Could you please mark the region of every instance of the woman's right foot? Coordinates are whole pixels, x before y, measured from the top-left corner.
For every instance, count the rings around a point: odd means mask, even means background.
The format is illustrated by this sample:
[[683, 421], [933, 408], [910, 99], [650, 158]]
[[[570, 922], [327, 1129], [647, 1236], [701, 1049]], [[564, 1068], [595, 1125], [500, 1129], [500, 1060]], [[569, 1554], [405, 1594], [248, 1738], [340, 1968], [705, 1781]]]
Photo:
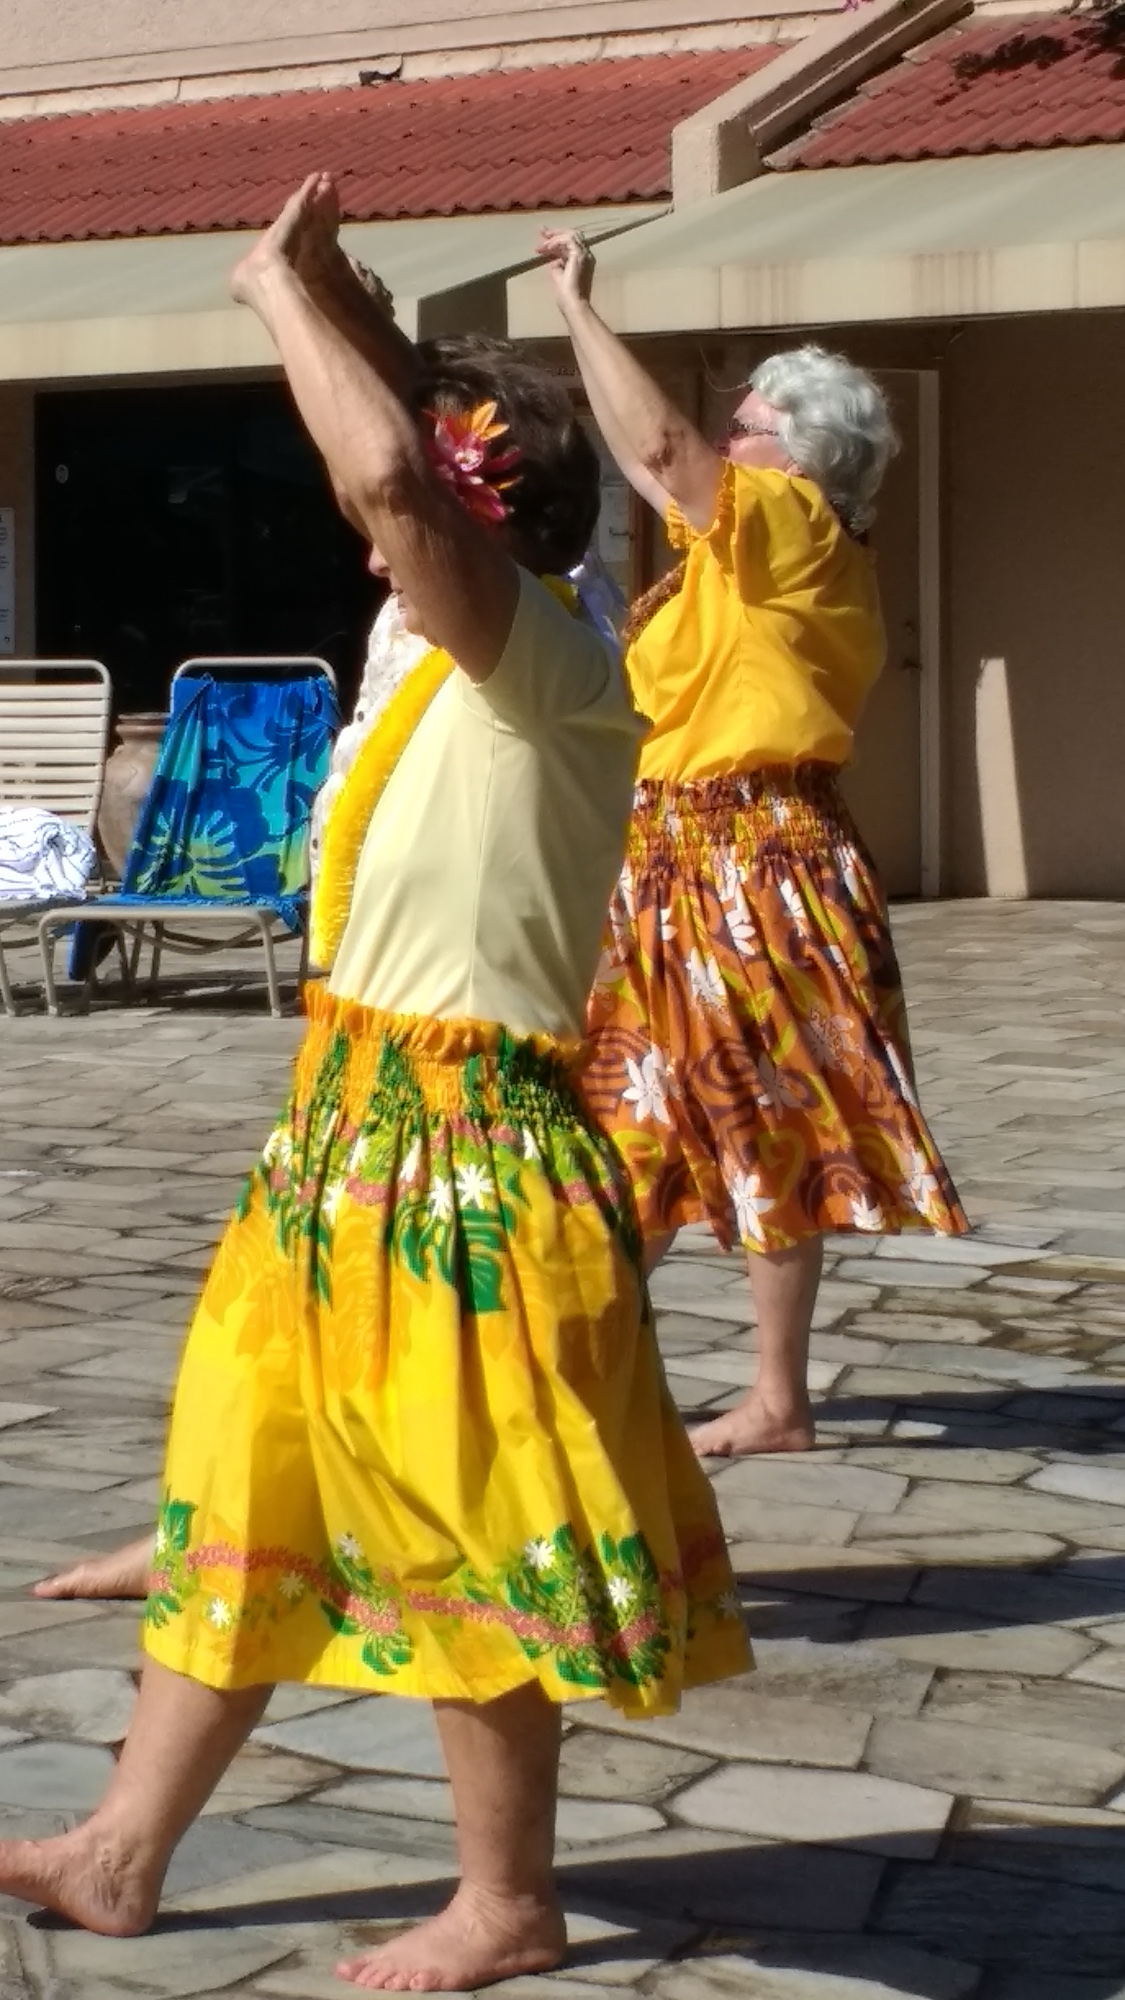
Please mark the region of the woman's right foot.
[[92, 1556], [34, 1585], [31, 1594], [41, 1599], [142, 1599], [147, 1596], [149, 1576], [154, 1558], [154, 1545], [152, 1536], [145, 1537], [107, 1555]]
[[146, 1879], [146, 1872], [116, 1837], [92, 1820], [71, 1832], [48, 1840], [0, 1841], [0, 1891], [63, 1916], [88, 1931], [111, 1937], [141, 1936], [152, 1924], [159, 1901], [160, 1880]]

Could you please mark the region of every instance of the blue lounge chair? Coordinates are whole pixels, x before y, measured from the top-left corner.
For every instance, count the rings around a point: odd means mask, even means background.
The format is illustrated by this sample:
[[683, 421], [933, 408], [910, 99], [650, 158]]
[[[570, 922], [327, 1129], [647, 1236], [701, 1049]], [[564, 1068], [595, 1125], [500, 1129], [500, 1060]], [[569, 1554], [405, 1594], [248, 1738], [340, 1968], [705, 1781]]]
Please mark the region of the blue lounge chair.
[[[146, 933], [152, 938], [149, 990], [155, 989], [163, 949], [222, 950], [258, 937], [263, 945], [271, 1013], [282, 1012], [273, 943], [278, 922], [294, 934], [306, 935], [309, 825], [313, 800], [328, 773], [331, 744], [340, 719], [331, 669], [322, 660], [201, 659], [186, 661], [173, 678], [171, 711], [149, 793], [141, 810], [120, 890], [70, 907], [53, 906], [38, 924], [48, 1010], [59, 1012], [53, 962], [55, 934], [77, 924], [70, 970], [91, 989], [98, 952], [98, 926], [107, 925], [132, 938], [129, 985], [133, 984]], [[230, 936], [230, 919], [247, 919], [236, 938]]]

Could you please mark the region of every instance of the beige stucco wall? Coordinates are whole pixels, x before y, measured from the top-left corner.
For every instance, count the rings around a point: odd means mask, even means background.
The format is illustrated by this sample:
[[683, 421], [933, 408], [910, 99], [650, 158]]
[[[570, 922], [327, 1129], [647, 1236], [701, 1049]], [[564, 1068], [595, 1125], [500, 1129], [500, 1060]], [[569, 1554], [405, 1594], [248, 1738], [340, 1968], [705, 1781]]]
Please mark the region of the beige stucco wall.
[[16, 579], [16, 616], [15, 649], [18, 655], [34, 652], [34, 396], [28, 389], [0, 387], [0, 506], [15, 509]]
[[227, 0], [69, 0], [5, 0], [0, 10], [0, 94], [7, 96], [278, 69], [376, 61], [387, 56], [438, 58], [457, 68], [462, 51], [526, 50], [549, 62], [554, 53], [625, 53], [630, 37], [669, 37], [668, 45], [723, 45], [754, 39], [754, 25], [840, 9], [839, 0], [671, 0], [524, 0], [516, 7], [499, 0], [330, 0], [245, 0], [233, 9]]
[[946, 847], [948, 889], [960, 894], [1125, 896], [1125, 396], [1125, 314], [1091, 314], [967, 326], [949, 343], [944, 362], [947, 554]]

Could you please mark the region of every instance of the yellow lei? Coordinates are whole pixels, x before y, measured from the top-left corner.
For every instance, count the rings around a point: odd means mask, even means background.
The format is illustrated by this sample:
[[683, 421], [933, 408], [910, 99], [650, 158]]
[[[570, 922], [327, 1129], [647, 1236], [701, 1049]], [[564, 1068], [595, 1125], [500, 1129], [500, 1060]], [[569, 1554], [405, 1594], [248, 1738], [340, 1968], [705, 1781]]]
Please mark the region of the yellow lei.
[[[324, 830], [321, 860], [313, 890], [310, 926], [310, 959], [319, 970], [330, 970], [347, 924], [361, 851], [375, 811], [402, 754], [428, 708], [455, 665], [449, 653], [435, 647], [423, 657], [392, 696], [380, 718], [363, 743], [332, 806]], [[578, 607], [577, 593], [571, 584], [556, 577], [544, 577], [540, 581], [574, 614]]]
[[323, 971], [331, 968], [347, 922], [360, 855], [372, 816], [401, 756], [428, 707], [455, 665], [450, 656], [436, 647], [422, 658], [390, 699], [382, 716], [362, 745], [333, 804], [324, 831], [322, 853], [312, 899], [310, 943], [310, 960]]

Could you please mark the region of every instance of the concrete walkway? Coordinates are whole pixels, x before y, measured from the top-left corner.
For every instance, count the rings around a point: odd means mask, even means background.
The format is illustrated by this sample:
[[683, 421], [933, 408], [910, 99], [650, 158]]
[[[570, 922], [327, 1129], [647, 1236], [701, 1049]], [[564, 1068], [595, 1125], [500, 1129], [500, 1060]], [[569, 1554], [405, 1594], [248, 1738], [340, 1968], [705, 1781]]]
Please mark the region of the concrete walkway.
[[[1112, 905], [910, 907], [898, 919], [926, 1102], [978, 1228], [967, 1242], [837, 1242], [813, 1343], [823, 1448], [801, 1460], [756, 1460], [719, 1469], [716, 1484], [760, 1660], [756, 1677], [691, 1697], [676, 1720], [629, 1727], [595, 1704], [575, 1707], [565, 1745], [559, 1840], [575, 1950], [564, 1974], [494, 1991], [581, 2000], [634, 1988], [659, 2000], [1110, 2000], [1125, 1988], [1125, 911]], [[240, 1180], [276, 1115], [300, 1025], [240, 1004], [181, 998], [170, 1009], [0, 1021], [0, 1834], [52, 1832], [94, 1803], [128, 1723], [137, 1618], [125, 1608], [38, 1605], [23, 1593], [45, 1566], [142, 1530], [153, 1516], [168, 1390], [192, 1297]], [[2, 2000], [157, 2000], [235, 1992], [275, 2000], [341, 1996], [332, 1961], [442, 1897], [454, 1866], [448, 1802], [427, 1711], [399, 1700], [361, 1701], [286, 1688], [175, 1860], [159, 1929], [144, 1941], [101, 1941], [0, 1905]], [[657, 1274], [662, 1346], [684, 1410], [720, 1409], [744, 1380], [754, 1339], [745, 1278], [696, 1235]]]

